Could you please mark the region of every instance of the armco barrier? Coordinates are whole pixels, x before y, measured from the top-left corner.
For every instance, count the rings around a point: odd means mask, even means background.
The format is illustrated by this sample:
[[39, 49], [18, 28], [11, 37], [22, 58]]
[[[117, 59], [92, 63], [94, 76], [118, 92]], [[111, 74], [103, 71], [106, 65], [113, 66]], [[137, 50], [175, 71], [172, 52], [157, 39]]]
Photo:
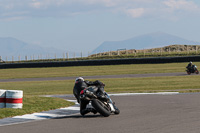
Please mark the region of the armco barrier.
[[91, 60], [73, 61], [66, 61], [48, 62], [39, 62], [21, 63], [1, 63], [0, 65], [0, 69], [13, 68], [28, 68], [47, 67], [56, 67], [75, 66], [86, 66], [105, 65], [110, 65], [129, 64], [146, 64], [165, 63], [175, 63], [179, 62], [200, 61], [200, 56], [187, 56], [185, 57], [163, 57], [145, 58], [137, 58], [119, 59], [113, 59], [95, 60]]
[[6, 90], [4, 90], [0, 89], [0, 108], [5, 108], [6, 102]]

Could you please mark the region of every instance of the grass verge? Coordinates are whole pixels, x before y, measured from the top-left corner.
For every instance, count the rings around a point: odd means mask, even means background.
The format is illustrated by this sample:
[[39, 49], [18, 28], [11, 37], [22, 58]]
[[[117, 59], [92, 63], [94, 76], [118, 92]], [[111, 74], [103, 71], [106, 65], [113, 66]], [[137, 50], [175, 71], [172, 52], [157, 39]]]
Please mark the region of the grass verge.
[[[0, 69], [0, 79], [5, 79], [24, 78], [33, 78], [52, 77], [70, 77], [85, 76], [104, 75], [112, 75], [131, 74], [136, 74], [155, 73], [167, 73], [180, 72], [184, 72], [187, 65], [187, 63], [170, 63], [166, 64], [141, 64], [121, 65], [117, 65], [97, 66], [84, 66], [64, 67], [42, 68], [29, 68], [9, 69]], [[200, 66], [200, 62], [193, 62], [198, 66]]]
[[29, 96], [25, 95], [23, 98], [23, 109], [12, 109], [6, 108], [0, 109], [0, 119], [8, 117], [11, 117], [19, 115], [29, 114], [31, 113], [44, 111], [51, 110], [63, 107], [66, 107], [74, 104], [75, 103], [68, 102], [62, 99], [56, 98], [41, 97], [37, 96]]
[[[112, 93], [119, 92], [143, 92], [164, 91], [183, 91], [188, 90], [188, 92], [192, 90], [195, 91], [200, 91], [197, 89], [200, 89], [199, 84], [200, 76], [198, 75], [192, 75], [188, 76], [177, 76], [161, 77], [157, 77], [135, 78], [126, 78], [106, 79], [102, 79], [100, 80], [106, 84], [105, 89], [108, 92], [114, 92]], [[0, 83], [1, 89], [8, 89], [23, 90], [25, 96], [29, 96], [36, 95], [36, 96], [43, 95], [68, 94], [72, 94], [74, 84], [74, 80], [67, 80], [65, 81], [44, 81], [22, 82], [8, 82], [10, 83], [2, 82]]]
[[194, 75], [190, 76], [179, 76], [161, 77], [156, 77], [138, 78], [131, 78], [115, 79], [111, 79], [103, 81], [104, 82], [106, 83], [106, 91], [111, 92], [115, 92], [113, 93], [120, 92], [142, 92], [140, 93], [147, 92], [164, 92], [162, 91], [168, 92], [172, 92], [174, 91], [183, 93], [192, 92], [200, 92], [199, 82], [200, 78], [200, 76]]

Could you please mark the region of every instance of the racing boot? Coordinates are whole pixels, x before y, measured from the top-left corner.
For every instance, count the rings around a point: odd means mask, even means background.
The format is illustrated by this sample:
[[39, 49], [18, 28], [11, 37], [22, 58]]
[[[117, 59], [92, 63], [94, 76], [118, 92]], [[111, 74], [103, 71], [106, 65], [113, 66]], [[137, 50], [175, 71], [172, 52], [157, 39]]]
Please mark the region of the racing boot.
[[80, 114], [83, 116], [91, 111], [87, 109], [84, 109], [80, 111]]
[[94, 108], [88, 108], [88, 110], [94, 114], [98, 113], [97, 112]]

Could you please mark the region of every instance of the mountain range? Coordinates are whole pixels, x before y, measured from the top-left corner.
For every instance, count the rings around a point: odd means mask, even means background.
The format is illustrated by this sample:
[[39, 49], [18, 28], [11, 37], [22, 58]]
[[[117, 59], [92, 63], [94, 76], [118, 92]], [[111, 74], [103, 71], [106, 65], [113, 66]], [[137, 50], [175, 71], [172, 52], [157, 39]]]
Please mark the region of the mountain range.
[[146, 49], [153, 48], [162, 47], [170, 45], [178, 44], [185, 45], [200, 45], [200, 42], [190, 41], [177, 36], [176, 36], [161, 32], [154, 32], [156, 33], [152, 33], [138, 36], [125, 40], [119, 41], [106, 41], [104, 42], [91, 53], [93, 54], [103, 52], [112, 51], [116, 51], [122, 49], [127, 49], [125, 50], [131, 49], [135, 49], [137, 50], [142, 49]]
[[[104, 42], [94, 50], [91, 54], [110, 51], [116, 51], [120, 49], [127, 49], [125, 50], [132, 49], [137, 49], [135, 50], [143, 49], [154, 48], [177, 44], [184, 45], [200, 45], [200, 42], [190, 41], [176, 36], [161, 32], [155, 32], [157, 33], [153, 33], [137, 36], [126, 40], [118, 41], [106, 41]], [[38, 56], [43, 56], [39, 58], [41, 59], [45, 59], [48, 55], [48, 58], [55, 58], [55, 53], [57, 58], [62, 58], [64, 53], [69, 51], [60, 50], [55, 48], [42, 47], [37, 45], [30, 44], [14, 38], [10, 37], [2, 38], [0, 36], [0, 55], [3, 60], [12, 60], [12, 57], [16, 58], [13, 60], [18, 60], [18, 57], [25, 58], [25, 56], [27, 56], [29, 60], [31, 55], [32, 57], [33, 58], [38, 59]], [[69, 52], [70, 59], [73, 56], [74, 52]]]
[[[17, 60], [19, 56], [23, 59], [26, 55], [30, 60], [30, 56], [32, 56], [32, 58], [34, 58], [38, 59], [38, 56], [42, 56], [39, 58], [46, 58], [47, 54], [50, 57], [55, 57], [55, 55], [56, 53], [58, 57], [58, 52], [61, 56], [63, 55], [63, 51], [58, 49], [52, 48], [47, 48], [36, 45], [30, 44], [19, 40], [11, 37], [1, 38], [0, 36], [0, 55], [3, 60], [10, 60], [12, 59], [12, 55], [16, 60], [17, 57]], [[34, 56], [36, 57], [33, 57]]]

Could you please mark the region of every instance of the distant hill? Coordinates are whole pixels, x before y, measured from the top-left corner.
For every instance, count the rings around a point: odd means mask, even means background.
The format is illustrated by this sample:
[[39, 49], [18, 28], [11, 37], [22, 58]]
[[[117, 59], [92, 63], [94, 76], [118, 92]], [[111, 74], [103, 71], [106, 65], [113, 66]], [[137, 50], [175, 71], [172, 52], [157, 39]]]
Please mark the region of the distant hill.
[[59, 56], [62, 56], [63, 52], [64, 51], [53, 48], [47, 48], [36, 45], [33, 45], [19, 40], [14, 38], [9, 37], [3, 38], [0, 37], [0, 55], [4, 61], [7, 56], [8, 61], [9, 60], [11, 60], [13, 56], [18, 59], [18, 56], [22, 56], [20, 57], [23, 58], [26, 56], [28, 56], [29, 60], [31, 55], [33, 57], [33, 54], [35, 57], [33, 58], [37, 59], [38, 59], [38, 56], [43, 56], [39, 58], [47, 58], [45, 57], [48, 55], [52, 57], [52, 56], [54, 57], [56, 53], [58, 57]]
[[133, 57], [148, 57], [165, 56], [177, 56], [192, 55], [199, 54], [200, 46], [200, 45], [181, 45], [175, 44], [177, 45], [172, 45], [161, 47], [148, 49], [144, 49], [136, 50], [137, 49], [123, 50], [113, 51], [98, 53], [90, 55], [90, 57], [96, 57], [101, 58], [106, 57], [106, 58], [110, 57], [121, 56], [121, 58], [124, 57], [128, 57], [126, 56]]
[[112, 51], [116, 51], [119, 49], [146, 49], [153, 48], [162, 47], [175, 44], [190, 45], [199, 45], [200, 43], [200, 42], [190, 41], [176, 36], [161, 32], [157, 32], [155, 33], [147, 34], [139, 36], [134, 37], [126, 40], [118, 41], [108, 41], [104, 42], [91, 53], [93, 54], [103, 52]]

